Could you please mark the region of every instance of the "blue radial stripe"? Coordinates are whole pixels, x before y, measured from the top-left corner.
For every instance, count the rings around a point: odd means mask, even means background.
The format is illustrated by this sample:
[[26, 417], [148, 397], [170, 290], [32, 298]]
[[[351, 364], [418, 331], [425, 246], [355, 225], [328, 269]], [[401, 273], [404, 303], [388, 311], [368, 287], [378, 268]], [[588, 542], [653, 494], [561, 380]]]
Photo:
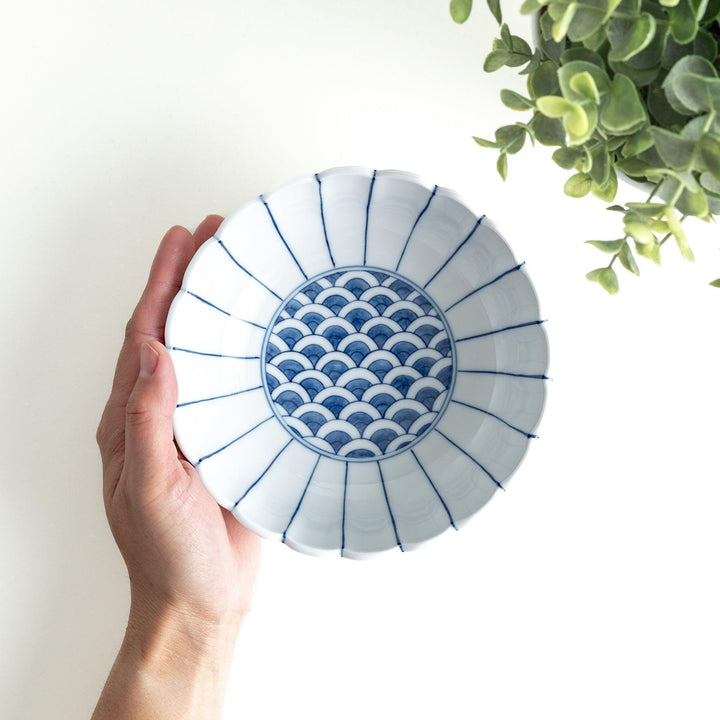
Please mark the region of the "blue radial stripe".
[[186, 406], [221, 399], [235, 396], [255, 390], [262, 389], [262, 386], [258, 386], [249, 388], [225, 394], [221, 395], [184, 402], [176, 405], [177, 409]]
[[234, 504], [232, 509], [234, 510], [238, 505], [268, 472], [276, 461], [292, 442], [294, 440], [290, 439], [276, 455], [260, 476], [250, 485], [239, 499]]
[[433, 198], [436, 194], [439, 186], [435, 185], [428, 199], [426, 204], [416, 219], [406, 240], [396, 266], [395, 270], [398, 271], [398, 270], [403, 258], [411, 238], [420, 220], [428, 209]]
[[271, 220], [275, 230], [303, 276], [307, 281], [308, 277], [298, 260], [285, 239], [279, 228], [271, 210], [267, 202], [261, 194], [260, 199], [263, 203]]
[[485, 283], [467, 294], [445, 309], [445, 312], [447, 312], [467, 299], [478, 292], [479, 292], [512, 273], [517, 271], [525, 265], [525, 261], [510, 269], [505, 271], [493, 279]]
[[512, 330], [543, 324], [546, 320], [538, 320], [519, 324], [505, 327], [482, 333], [462, 338], [455, 339], [456, 344], [457, 343], [469, 340], [477, 339], [501, 333]]
[[376, 171], [374, 169], [370, 185], [366, 210], [366, 217], [364, 239], [364, 243], [363, 264], [366, 264], [367, 252], [368, 226], [369, 222], [369, 216], [370, 206], [372, 198], [374, 185], [376, 177]]
[[523, 378], [545, 380], [550, 380], [550, 378], [543, 374], [529, 374], [515, 373], [506, 371], [473, 369], [462, 369], [458, 368], [457, 372], [477, 374], [487, 374]]
[[345, 462], [344, 486], [343, 497], [342, 518], [341, 553], [341, 557], [344, 556], [345, 538], [345, 529], [346, 507], [347, 483], [348, 476], [349, 462]]
[[237, 261], [235, 257], [230, 252], [220, 238], [216, 238], [218, 243], [232, 261], [245, 273], [278, 299], [282, 301], [283, 298], [275, 292]]
[[513, 425], [497, 415], [487, 410], [455, 399], [451, 399], [451, 402], [470, 408], [494, 418], [513, 430], [525, 436], [529, 439], [533, 439], [538, 437], [537, 435], [529, 433]]
[[254, 426], [220, 448], [202, 457], [195, 463], [195, 468], [204, 461], [223, 451], [267, 422], [275, 416], [273, 415], [258, 423]]
[[264, 326], [246, 319], [238, 317], [214, 304], [206, 299], [188, 290], [185, 290], [186, 294], [213, 308], [223, 314], [229, 317], [256, 327], [262, 330], [267, 328]]
[[311, 481], [319, 463], [321, 456], [318, 455], [317, 459], [295, 509], [289, 521], [282, 534], [282, 542], [284, 543], [286, 540], [287, 533], [298, 512], [299, 511]]
[[441, 431], [435, 427], [435, 431], [437, 432], [463, 454], [469, 458], [474, 463], [494, 482], [499, 489], [505, 490], [501, 483], [495, 479], [493, 475], [476, 459]]
[[259, 359], [259, 356], [238, 356], [198, 351], [190, 349], [173, 346], [168, 349], [175, 351], [209, 357], [224, 358], [246, 360], [254, 360]]
[[453, 528], [456, 530], [458, 529], [455, 524], [449, 509], [446, 504], [437, 488], [417, 456], [413, 450], [410, 451], [438, 498], [448, 516], [450, 522]]
[[315, 177], [318, 184], [318, 191], [320, 207], [320, 213], [324, 236], [330, 259], [334, 268], [336, 264], [333, 256], [328, 237], [324, 212], [324, 206], [321, 185], [321, 181], [319, 176], [316, 172]]
[[377, 466], [379, 471], [382, 487], [386, 502], [393, 528], [397, 544], [401, 551], [404, 552], [404, 549], [399, 537], [395, 520], [390, 504], [388, 496], [380, 463], [381, 462], [377, 461]]
[[486, 216], [482, 215], [477, 221], [471, 232], [468, 235], [458, 246], [428, 281], [424, 284], [423, 289], [427, 288], [440, 273], [452, 260], [455, 256], [472, 237]]

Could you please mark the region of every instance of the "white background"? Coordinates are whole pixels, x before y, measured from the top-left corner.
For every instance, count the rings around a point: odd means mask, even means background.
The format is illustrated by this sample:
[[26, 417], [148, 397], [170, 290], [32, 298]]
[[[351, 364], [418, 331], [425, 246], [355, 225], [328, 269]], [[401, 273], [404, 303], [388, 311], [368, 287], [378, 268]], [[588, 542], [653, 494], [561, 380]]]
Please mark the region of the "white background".
[[[137, 300], [158, 241], [173, 223], [194, 227], [209, 212], [225, 213], [289, 178], [344, 164], [406, 169], [457, 191], [497, 223], [536, 284], [550, 340], [552, 380], [540, 433], [510, 485], [460, 532], [444, 535], [415, 553], [393, 553], [371, 563], [312, 559], [266, 541], [254, 608], [241, 633], [228, 696], [227, 718], [490, 718], [494, 720], [718, 718], [719, 618], [718, 324], [720, 293], [706, 284], [720, 274], [717, 226], [690, 227], [698, 263], [689, 266], [668, 243], [662, 269], [642, 261], [642, 279], [621, 273], [622, 293], [613, 299], [583, 277], [605, 259], [582, 240], [616, 237], [618, 220], [595, 199], [569, 200], [561, 194], [565, 176], [543, 147], [511, 158], [507, 183], [494, 174], [495, 153], [478, 148], [470, 138], [525, 116], [501, 108], [498, 88], [524, 86], [511, 70], [485, 76], [481, 64], [496, 30], [483, 2], [464, 27], [451, 22], [445, 0], [165, 1], [43, 0], [12, 7], [0, 46], [3, 104], [0, 114], [2, 370], [0, 541], [0, 714], [3, 719], [88, 718], [122, 638], [128, 604], [128, 578], [103, 516], [95, 432], [127, 318]], [[528, 21], [511, 14], [513, 30], [527, 34]]]

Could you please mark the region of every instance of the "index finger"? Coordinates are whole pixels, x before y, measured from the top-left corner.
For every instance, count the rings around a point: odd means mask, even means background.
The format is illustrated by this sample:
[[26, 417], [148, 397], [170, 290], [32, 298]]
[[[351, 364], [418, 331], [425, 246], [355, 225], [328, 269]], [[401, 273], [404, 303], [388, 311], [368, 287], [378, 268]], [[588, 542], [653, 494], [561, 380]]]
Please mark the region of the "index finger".
[[170, 306], [181, 286], [184, 273], [197, 248], [215, 233], [223, 218], [217, 215], [208, 215], [192, 235], [185, 227], [175, 226], [168, 231], [161, 242], [152, 264], [147, 284], [138, 304], [127, 326], [125, 340], [118, 360], [112, 392], [119, 404], [124, 405], [135, 383], [139, 369], [139, 345], [154, 339], [164, 343], [164, 328]]

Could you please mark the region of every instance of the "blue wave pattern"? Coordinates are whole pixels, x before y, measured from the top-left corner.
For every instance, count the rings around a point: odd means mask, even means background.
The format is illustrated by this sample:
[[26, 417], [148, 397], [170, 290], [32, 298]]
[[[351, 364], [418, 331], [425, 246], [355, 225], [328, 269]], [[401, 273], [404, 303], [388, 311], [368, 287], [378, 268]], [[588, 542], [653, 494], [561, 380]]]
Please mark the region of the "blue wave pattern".
[[432, 428], [447, 405], [455, 368], [449, 328], [429, 295], [400, 275], [384, 270], [356, 267], [335, 269], [311, 279], [284, 301], [268, 331], [263, 353], [264, 383], [274, 411], [291, 433], [317, 452], [347, 460], [376, 459], [408, 450]]

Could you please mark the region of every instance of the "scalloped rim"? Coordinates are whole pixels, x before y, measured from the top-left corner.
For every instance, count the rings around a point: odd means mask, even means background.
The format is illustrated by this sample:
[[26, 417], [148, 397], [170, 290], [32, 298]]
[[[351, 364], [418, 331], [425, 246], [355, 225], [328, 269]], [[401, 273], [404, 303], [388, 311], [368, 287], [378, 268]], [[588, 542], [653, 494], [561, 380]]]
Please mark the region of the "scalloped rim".
[[[431, 191], [436, 188], [436, 194], [440, 194], [453, 200], [477, 216], [481, 215], [473, 204], [466, 201], [462, 195], [453, 190], [428, 181], [420, 175], [408, 171], [393, 169], [376, 170], [363, 166], [338, 166], [308, 175], [299, 176], [275, 186], [269, 191], [247, 201], [225, 218], [214, 235], [199, 247], [188, 265], [180, 288], [169, 309], [165, 327], [166, 337], [173, 320], [178, 299], [185, 288], [185, 280], [194, 266], [199, 260], [204, 247], [214, 240], [222, 228], [231, 218], [262, 197], [267, 201], [276, 193], [293, 185], [312, 180], [340, 174], [356, 175], [364, 177], [392, 177], [410, 182]], [[281, 534], [269, 531], [248, 518], [239, 508], [233, 509], [233, 504], [221, 501], [207, 489], [219, 505], [230, 511], [239, 522], [263, 539], [279, 541], [293, 550], [308, 556], [320, 558], [332, 557], [359, 560], [368, 560], [390, 555], [399, 546], [395, 544], [376, 551], [360, 552], [345, 548], [341, 554], [338, 548], [325, 548], [310, 546], [287, 537], [283, 541]], [[423, 548], [427, 543], [449, 531], [453, 526], [449, 525], [419, 542], [403, 543], [403, 552], [414, 552]], [[495, 220], [485, 217], [483, 224], [494, 232], [505, 242], [512, 257], [518, 261]], [[504, 488], [512, 480], [526, 456], [531, 443], [529, 438], [524, 450], [515, 467], [503, 481]], [[455, 522], [456, 532], [479, 513], [495, 495], [496, 490], [485, 503], [467, 516]], [[547, 388], [543, 382], [543, 402], [537, 420], [527, 431], [533, 433], [541, 423], [547, 404]], [[540, 318], [540, 303], [535, 286], [523, 267], [519, 271], [532, 291]], [[544, 335], [547, 355], [546, 376], [551, 366], [550, 345], [544, 323], [538, 326]], [[173, 417], [173, 428], [177, 438], [177, 430]]]

